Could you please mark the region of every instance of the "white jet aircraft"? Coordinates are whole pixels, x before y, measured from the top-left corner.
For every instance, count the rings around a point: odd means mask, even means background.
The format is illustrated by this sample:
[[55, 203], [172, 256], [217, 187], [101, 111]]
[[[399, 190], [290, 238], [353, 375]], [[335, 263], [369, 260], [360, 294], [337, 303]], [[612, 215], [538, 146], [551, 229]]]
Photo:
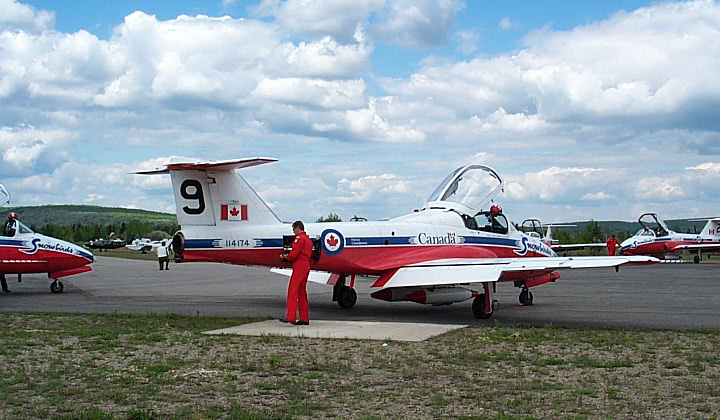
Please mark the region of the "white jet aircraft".
[[[624, 264], [642, 264], [659, 262], [656, 258], [635, 256], [601, 257], [559, 257], [545, 242], [515, 230], [498, 205], [489, 205], [503, 189], [503, 180], [495, 170], [487, 166], [474, 164], [461, 167], [451, 173], [430, 196], [421, 210], [386, 221], [314, 223], [305, 224], [307, 234], [314, 239], [315, 250], [310, 280], [333, 286], [333, 299], [343, 308], [354, 307], [357, 297], [354, 287], [355, 275], [376, 276], [371, 297], [388, 301], [408, 301], [436, 305], [449, 304], [473, 298], [472, 311], [476, 318], [489, 318], [498, 305], [493, 296], [497, 282], [511, 282], [521, 290], [519, 301], [531, 305], [533, 298], [529, 288], [557, 280], [560, 276], [555, 270], [572, 268], [615, 267]], [[204, 261], [283, 268], [290, 267], [280, 257], [281, 251], [292, 243], [291, 226], [281, 221], [235, 170], [277, 161], [270, 158], [249, 158], [211, 162], [171, 162], [163, 168], [135, 173], [142, 174], [170, 174], [181, 230], [173, 237], [173, 248], [177, 259], [186, 262]], [[489, 180], [496, 185], [486, 196], [480, 192]]]
[[664, 260], [673, 260], [681, 258], [677, 253], [683, 250], [698, 254], [693, 259], [696, 264], [702, 260], [702, 252], [717, 252], [720, 248], [720, 218], [697, 219], [692, 221], [707, 221], [700, 233], [694, 234], [683, 234], [670, 230], [662, 219], [654, 213], [644, 213], [639, 217], [638, 222], [642, 227], [631, 237], [622, 242], [620, 250], [621, 255], [651, 255]]
[[133, 251], [140, 251], [144, 254], [150, 251], [155, 251], [162, 243], [162, 241], [152, 241], [148, 238], [141, 238], [133, 240], [130, 244], [125, 245], [126, 248]]
[[526, 219], [521, 223], [520, 228], [522, 231], [530, 236], [538, 238], [549, 246], [556, 252], [564, 251], [563, 252], [578, 250], [581, 250], [587, 248], [606, 248], [606, 243], [587, 243], [565, 244], [560, 244], [558, 240], [552, 237], [552, 228], [574, 227], [577, 225], [569, 224], [551, 224], [543, 226], [539, 219], [533, 218]]

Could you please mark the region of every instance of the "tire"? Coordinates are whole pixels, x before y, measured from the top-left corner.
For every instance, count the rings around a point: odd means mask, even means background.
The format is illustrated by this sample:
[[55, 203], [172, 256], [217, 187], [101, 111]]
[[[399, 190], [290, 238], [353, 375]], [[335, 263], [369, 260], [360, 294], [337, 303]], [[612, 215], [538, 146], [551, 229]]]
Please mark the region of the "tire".
[[693, 262], [697, 264], [700, 263], [700, 259], [699, 255], [695, 255], [693, 259]]
[[357, 300], [357, 294], [355, 290], [347, 286], [343, 286], [340, 290], [338, 300], [338, 304], [341, 308], [345, 308], [347, 309], [351, 308], [356, 304]]
[[64, 289], [64, 286], [62, 282], [58, 280], [56, 280], [51, 283], [50, 287], [50, 291], [55, 294], [62, 293]]
[[485, 311], [485, 294], [480, 294], [474, 298], [472, 306], [473, 315], [478, 319], [488, 319], [493, 315], [492, 309], [489, 313]]
[[520, 294], [519, 297], [519, 303], [524, 306], [528, 306], [532, 305], [533, 301], [533, 296], [532, 292], [528, 289], [523, 289]]

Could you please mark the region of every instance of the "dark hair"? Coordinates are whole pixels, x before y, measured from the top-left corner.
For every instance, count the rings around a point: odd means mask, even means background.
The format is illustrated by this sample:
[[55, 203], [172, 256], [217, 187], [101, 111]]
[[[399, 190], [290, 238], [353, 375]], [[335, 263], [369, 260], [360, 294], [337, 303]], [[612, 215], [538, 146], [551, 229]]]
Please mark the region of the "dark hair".
[[293, 229], [297, 227], [298, 228], [301, 230], [304, 230], [304, 226], [303, 222], [298, 220], [299, 221], [295, 221], [292, 225]]

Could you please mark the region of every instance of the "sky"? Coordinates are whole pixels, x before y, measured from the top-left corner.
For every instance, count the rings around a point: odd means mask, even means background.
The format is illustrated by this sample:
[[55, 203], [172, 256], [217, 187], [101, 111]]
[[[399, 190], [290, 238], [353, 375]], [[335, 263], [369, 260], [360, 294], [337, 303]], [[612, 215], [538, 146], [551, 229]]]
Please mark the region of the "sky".
[[131, 172], [159, 167], [175, 156], [204, 160], [271, 156], [279, 161], [239, 171], [283, 221], [311, 221], [334, 212], [346, 220], [356, 215], [375, 221], [399, 216], [417, 209], [447, 174], [462, 165], [478, 163], [492, 166], [505, 180], [505, 191], [496, 200], [513, 222], [536, 216], [546, 223], [587, 220], [635, 220], [642, 212], [655, 212], [665, 219], [720, 216], [720, 4], [716, 1], [610, 1], [314, 0], [96, 1], [73, 2], [0, 0], [0, 181], [12, 194], [12, 205], [79, 204], [127, 207], [175, 213], [169, 176], [135, 176]]

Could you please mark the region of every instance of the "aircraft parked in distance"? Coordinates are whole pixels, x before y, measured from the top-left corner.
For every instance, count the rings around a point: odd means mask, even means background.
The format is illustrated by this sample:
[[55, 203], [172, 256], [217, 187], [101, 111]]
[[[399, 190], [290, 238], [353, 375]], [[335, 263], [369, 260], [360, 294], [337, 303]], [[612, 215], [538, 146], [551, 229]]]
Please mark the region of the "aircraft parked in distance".
[[147, 238], [134, 239], [130, 244], [125, 245], [126, 248], [133, 251], [140, 251], [144, 254], [150, 251], [154, 251], [161, 245], [163, 241], [152, 241]]
[[606, 248], [606, 243], [589, 243], [567, 244], [560, 244], [558, 240], [552, 237], [552, 228], [574, 227], [577, 225], [569, 224], [551, 224], [543, 226], [539, 219], [533, 218], [523, 220], [520, 226], [521, 231], [533, 237], [539, 238], [556, 252], [564, 252], [577, 250], [581, 250], [587, 248]]
[[[534, 300], [530, 288], [557, 280], [560, 276], [555, 270], [570, 268], [613, 267], [628, 263], [641, 264], [659, 262], [653, 257], [560, 257], [539, 238], [527, 235], [515, 229], [499, 207], [490, 203], [503, 189], [503, 180], [495, 170], [485, 165], [467, 165], [453, 171], [430, 196], [422, 210], [385, 221], [307, 223], [304, 228], [316, 247], [310, 280], [333, 286], [333, 299], [343, 308], [354, 307], [357, 297], [354, 285], [356, 275], [376, 276], [371, 297], [387, 301], [405, 301], [441, 305], [473, 299], [472, 310], [475, 318], [489, 318], [499, 305], [493, 297], [497, 282], [506, 281], [521, 289], [519, 301], [527, 306]], [[182, 228], [172, 239], [176, 260], [187, 262], [207, 261], [273, 267], [290, 267], [279, 257], [294, 239], [290, 225], [282, 222], [235, 170], [273, 162], [272, 158], [249, 158], [212, 162], [172, 162], [156, 170], [135, 172], [139, 174], [170, 174], [175, 198], [178, 220]], [[488, 192], [488, 181], [497, 185]]]
[[[51, 293], [61, 293], [65, 287], [59, 279], [68, 276], [91, 271], [90, 265], [94, 260], [94, 256], [86, 250], [71, 243], [36, 233], [19, 221], [15, 213], [10, 213], [0, 233], [0, 275], [17, 274], [19, 283], [22, 279], [22, 275], [32, 273], [46, 273], [52, 281], [50, 285]], [[9, 199], [3, 205], [9, 202], [10, 195], [4, 187], [0, 186], [0, 188]]]
[[700, 233], [692, 234], [683, 234], [675, 232], [669, 229], [663, 220], [658, 217], [656, 213], [643, 213], [638, 220], [642, 228], [631, 237], [621, 243], [620, 254], [625, 255], [651, 255], [661, 259], [668, 260], [680, 259], [678, 252], [685, 250], [696, 254], [693, 259], [696, 264], [702, 260], [702, 252], [716, 251], [720, 250], [720, 218], [697, 219], [692, 221], [707, 221]]
[[[91, 249], [97, 249], [100, 251], [111, 249], [115, 249], [125, 247], [126, 243], [123, 239], [105, 239], [101, 238], [97, 239], [91, 240], [85, 243], [84, 246]], [[114, 233], [110, 233], [110, 237], [112, 237]]]

